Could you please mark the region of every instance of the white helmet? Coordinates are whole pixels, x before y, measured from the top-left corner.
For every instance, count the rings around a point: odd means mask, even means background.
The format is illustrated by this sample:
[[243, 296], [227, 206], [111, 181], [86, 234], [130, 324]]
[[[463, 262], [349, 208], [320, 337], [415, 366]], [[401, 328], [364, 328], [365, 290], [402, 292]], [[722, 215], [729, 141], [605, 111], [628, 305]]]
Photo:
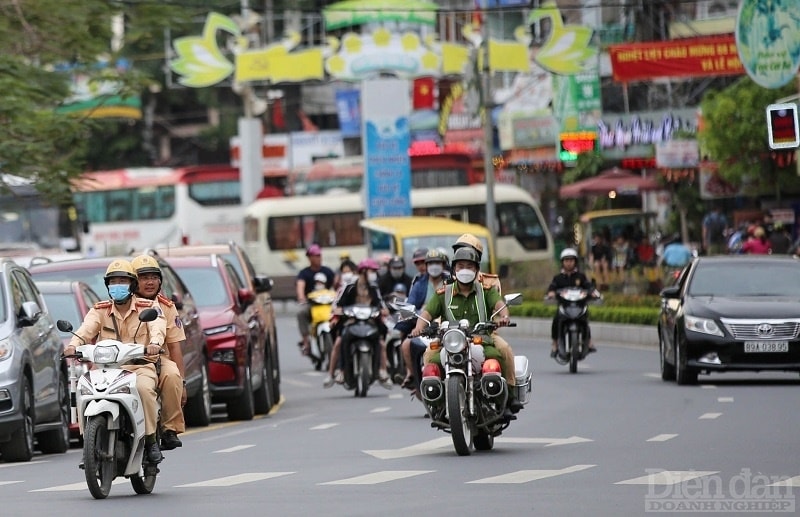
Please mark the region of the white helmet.
[[317, 272], [314, 276], [314, 280], [315, 284], [316, 282], [320, 283], [327, 284], [327, 276], [322, 272]]
[[560, 256], [560, 260], [562, 261], [566, 258], [574, 258], [577, 262], [578, 256], [578, 254], [576, 250], [572, 248], [566, 248], [561, 252]]

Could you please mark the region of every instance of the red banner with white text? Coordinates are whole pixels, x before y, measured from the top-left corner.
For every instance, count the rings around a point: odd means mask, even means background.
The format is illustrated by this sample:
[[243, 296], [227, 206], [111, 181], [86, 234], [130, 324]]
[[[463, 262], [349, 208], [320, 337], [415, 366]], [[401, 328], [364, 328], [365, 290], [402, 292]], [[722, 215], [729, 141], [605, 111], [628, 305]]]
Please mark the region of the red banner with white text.
[[730, 75], [742, 75], [746, 73], [738, 56], [734, 34], [721, 36], [628, 44], [610, 45], [609, 50], [614, 81], [623, 83], [669, 77], [696, 77]]

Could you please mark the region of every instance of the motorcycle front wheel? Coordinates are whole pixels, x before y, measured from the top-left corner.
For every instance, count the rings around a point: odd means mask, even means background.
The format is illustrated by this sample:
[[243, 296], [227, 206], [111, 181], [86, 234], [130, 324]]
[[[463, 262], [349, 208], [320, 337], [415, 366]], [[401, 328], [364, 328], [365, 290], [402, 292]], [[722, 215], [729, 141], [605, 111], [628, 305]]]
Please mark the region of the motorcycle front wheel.
[[570, 353], [569, 368], [570, 373], [576, 374], [581, 352], [580, 347], [578, 335], [577, 331], [571, 330], [569, 333], [569, 349]]
[[97, 499], [104, 499], [109, 495], [112, 482], [115, 476], [114, 449], [115, 435], [109, 431], [107, 421], [104, 416], [94, 416], [88, 420], [84, 434], [84, 471], [88, 488], [92, 496]]
[[464, 383], [462, 378], [457, 376], [452, 376], [447, 379], [446, 392], [446, 400], [448, 417], [454, 449], [459, 456], [465, 456], [471, 454], [473, 446], [472, 428], [470, 424], [467, 412], [466, 393]]
[[356, 372], [357, 378], [357, 382], [356, 395], [360, 397], [366, 397], [371, 381], [372, 374], [371, 369], [372, 358], [370, 352], [360, 352], [358, 355], [358, 368]]

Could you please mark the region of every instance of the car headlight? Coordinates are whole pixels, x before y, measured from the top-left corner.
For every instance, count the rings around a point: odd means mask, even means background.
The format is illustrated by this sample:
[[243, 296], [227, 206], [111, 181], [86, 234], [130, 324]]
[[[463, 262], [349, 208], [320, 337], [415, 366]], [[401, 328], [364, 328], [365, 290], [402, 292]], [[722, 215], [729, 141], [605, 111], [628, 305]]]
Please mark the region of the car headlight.
[[2, 340], [0, 343], [0, 361], [7, 359], [12, 356], [12, 348], [9, 340]]
[[459, 353], [466, 347], [467, 341], [465, 334], [459, 330], [453, 329], [444, 333], [441, 341], [443, 346], [448, 353]]
[[215, 335], [227, 332], [233, 332], [234, 330], [232, 325], [225, 325], [223, 326], [213, 327], [205, 329], [204, 332], [207, 336]]
[[723, 337], [725, 335], [713, 319], [702, 318], [685, 315], [685, 326], [686, 330]]

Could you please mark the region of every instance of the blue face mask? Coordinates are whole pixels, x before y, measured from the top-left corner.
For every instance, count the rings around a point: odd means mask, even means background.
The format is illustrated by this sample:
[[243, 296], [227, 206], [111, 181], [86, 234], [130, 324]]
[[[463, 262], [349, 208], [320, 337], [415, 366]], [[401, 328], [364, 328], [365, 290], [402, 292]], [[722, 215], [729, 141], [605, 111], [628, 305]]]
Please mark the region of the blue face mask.
[[129, 285], [123, 284], [113, 284], [108, 286], [108, 292], [112, 299], [116, 302], [124, 302], [128, 298], [130, 294]]

